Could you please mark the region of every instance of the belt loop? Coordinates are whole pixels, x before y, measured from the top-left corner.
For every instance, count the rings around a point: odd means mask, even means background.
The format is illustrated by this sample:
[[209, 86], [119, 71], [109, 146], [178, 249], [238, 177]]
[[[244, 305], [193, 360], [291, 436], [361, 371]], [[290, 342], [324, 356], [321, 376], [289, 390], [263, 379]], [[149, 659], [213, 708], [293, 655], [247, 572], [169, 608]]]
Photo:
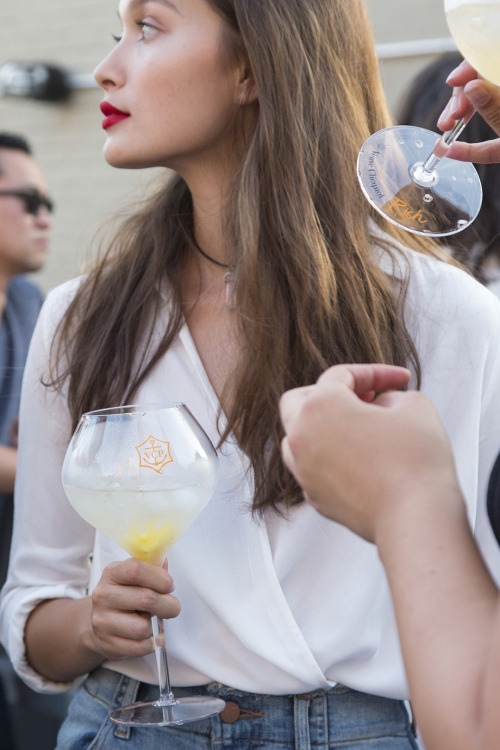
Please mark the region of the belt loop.
[[294, 696], [294, 719], [295, 741], [295, 750], [310, 750], [309, 714], [310, 700], [309, 696], [304, 695], [303, 697], [299, 696]]
[[[122, 675], [115, 697], [114, 706], [128, 706], [136, 701], [140, 683], [139, 681], [126, 676]], [[114, 736], [120, 739], [126, 740], [130, 740], [131, 731], [132, 727], [128, 725], [116, 725], [114, 732]]]
[[416, 739], [418, 735], [418, 729], [414, 711], [411, 701], [408, 701], [408, 705], [411, 722], [411, 730], [414, 737]]

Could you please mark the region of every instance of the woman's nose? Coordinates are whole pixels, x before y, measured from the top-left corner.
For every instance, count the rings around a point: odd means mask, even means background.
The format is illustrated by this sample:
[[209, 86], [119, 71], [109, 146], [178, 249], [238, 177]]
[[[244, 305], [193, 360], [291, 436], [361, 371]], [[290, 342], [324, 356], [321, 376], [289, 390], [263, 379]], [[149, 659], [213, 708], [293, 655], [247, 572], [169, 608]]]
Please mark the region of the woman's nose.
[[106, 90], [115, 86], [119, 86], [123, 84], [123, 74], [117, 60], [118, 44], [117, 47], [113, 48], [110, 52], [97, 66], [94, 71], [94, 77], [99, 86]]

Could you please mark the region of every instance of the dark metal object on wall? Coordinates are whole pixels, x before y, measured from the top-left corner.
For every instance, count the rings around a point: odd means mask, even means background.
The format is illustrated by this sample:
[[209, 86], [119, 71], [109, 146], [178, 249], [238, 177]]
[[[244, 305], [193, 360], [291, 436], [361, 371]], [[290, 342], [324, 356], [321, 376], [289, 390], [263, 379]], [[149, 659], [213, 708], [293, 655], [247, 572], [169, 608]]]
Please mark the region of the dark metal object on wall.
[[69, 101], [72, 88], [69, 76], [65, 70], [57, 66], [41, 62], [24, 63], [11, 61], [4, 64], [0, 67], [0, 96], [7, 96], [32, 99], [43, 102], [62, 103]]

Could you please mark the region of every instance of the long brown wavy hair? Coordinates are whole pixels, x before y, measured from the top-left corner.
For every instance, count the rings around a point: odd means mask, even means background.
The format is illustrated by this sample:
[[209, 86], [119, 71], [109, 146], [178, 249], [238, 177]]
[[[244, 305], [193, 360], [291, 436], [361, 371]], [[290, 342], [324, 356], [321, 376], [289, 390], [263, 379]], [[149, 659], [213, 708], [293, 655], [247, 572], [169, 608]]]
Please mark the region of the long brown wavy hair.
[[[227, 201], [225, 221], [235, 276], [238, 324], [244, 351], [231, 377], [234, 394], [221, 444], [233, 430], [250, 460], [255, 474], [254, 510], [279, 509], [301, 502], [301, 492], [284, 467], [280, 457], [281, 428], [278, 411], [279, 397], [286, 389], [313, 383], [329, 365], [350, 362], [410, 363], [419, 378], [419, 361], [403, 320], [405, 284], [396, 287], [378, 266], [373, 246], [381, 243], [377, 223], [398, 239], [402, 237], [373, 212], [359, 189], [355, 165], [360, 146], [371, 133], [390, 124], [364, 1], [358, 0], [207, 0], [226, 22], [223, 54], [246, 54], [258, 91], [259, 115]], [[183, 322], [181, 280], [193, 222], [191, 196], [185, 182], [178, 176], [123, 222], [103, 257], [83, 281], [60, 326], [53, 348], [52, 386], [65, 388], [74, 425], [83, 411], [132, 402], [137, 389], [175, 339]], [[438, 255], [432, 245], [405, 235], [404, 242], [420, 251]], [[165, 311], [158, 282], [168, 290], [170, 315], [164, 323]], [[154, 343], [153, 332], [161, 315], [164, 334], [159, 346]], [[395, 241], [385, 241], [387, 252], [398, 254]]]

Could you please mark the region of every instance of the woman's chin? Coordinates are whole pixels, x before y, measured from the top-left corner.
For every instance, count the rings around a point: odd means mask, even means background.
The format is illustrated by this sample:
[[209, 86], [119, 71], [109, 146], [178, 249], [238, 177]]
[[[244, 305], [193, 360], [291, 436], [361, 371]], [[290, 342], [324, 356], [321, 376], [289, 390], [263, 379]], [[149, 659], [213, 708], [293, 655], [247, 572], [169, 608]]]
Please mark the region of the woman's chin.
[[117, 149], [106, 143], [103, 149], [103, 155], [106, 162], [111, 166], [120, 169], [139, 169], [157, 166], [157, 164], [152, 162], [143, 156], [142, 157], [138, 154], [134, 154], [127, 151]]

